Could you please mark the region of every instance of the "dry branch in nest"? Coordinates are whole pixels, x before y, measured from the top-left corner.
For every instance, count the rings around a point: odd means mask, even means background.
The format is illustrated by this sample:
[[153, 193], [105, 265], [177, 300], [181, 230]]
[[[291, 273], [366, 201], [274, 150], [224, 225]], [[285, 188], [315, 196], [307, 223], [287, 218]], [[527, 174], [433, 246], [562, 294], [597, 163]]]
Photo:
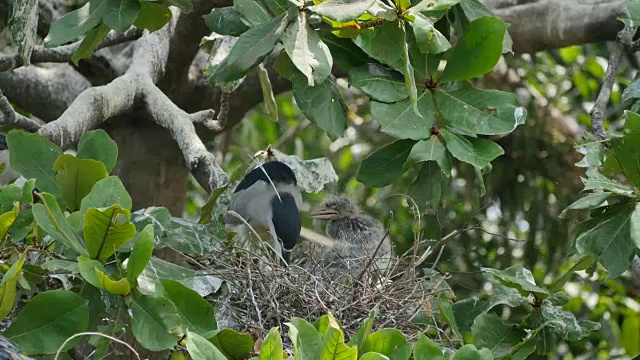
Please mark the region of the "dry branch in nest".
[[[292, 258], [292, 263], [288, 270], [275, 261], [247, 251], [245, 247], [232, 247], [214, 255], [215, 269], [210, 269], [214, 275], [227, 282], [228, 294], [215, 299], [220, 326], [231, 326], [240, 331], [251, 332], [263, 338], [272, 327], [278, 327], [283, 336], [289, 329], [284, 325], [294, 317], [299, 317], [311, 322], [330, 312], [341, 322], [345, 336], [349, 338], [356, 334], [362, 321], [367, 318], [372, 309], [378, 309], [373, 330], [391, 327], [399, 330], [411, 337], [421, 330], [426, 330], [424, 325], [417, 325], [414, 319], [418, 314], [431, 311], [430, 301], [447, 288], [443, 278], [437, 280], [416, 276], [415, 269], [432, 253], [430, 248], [418, 258], [417, 251], [409, 251], [405, 257], [392, 259], [387, 269], [378, 269], [375, 264], [388, 262], [390, 254], [376, 253], [373, 258], [342, 259], [339, 267], [334, 263], [327, 263], [315, 258], [308, 258], [300, 265], [300, 259]], [[310, 247], [320, 245], [303, 242], [299, 246], [309, 253], [315, 253]], [[369, 263], [362, 276], [348, 268], [353, 267], [361, 269]]]

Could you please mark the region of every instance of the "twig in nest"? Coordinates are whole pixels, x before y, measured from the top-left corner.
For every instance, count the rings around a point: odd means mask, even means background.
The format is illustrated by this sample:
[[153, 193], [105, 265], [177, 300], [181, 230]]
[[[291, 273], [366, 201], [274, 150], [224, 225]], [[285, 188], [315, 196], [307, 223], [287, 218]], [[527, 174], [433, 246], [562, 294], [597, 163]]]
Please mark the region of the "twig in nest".
[[387, 226], [386, 230], [383, 236], [380, 240], [376, 248], [360, 274], [357, 276], [356, 281], [360, 281], [371, 265], [374, 261], [378, 252], [382, 245], [385, 239], [388, 237], [390, 229], [393, 219], [393, 211], [390, 211], [390, 217]]

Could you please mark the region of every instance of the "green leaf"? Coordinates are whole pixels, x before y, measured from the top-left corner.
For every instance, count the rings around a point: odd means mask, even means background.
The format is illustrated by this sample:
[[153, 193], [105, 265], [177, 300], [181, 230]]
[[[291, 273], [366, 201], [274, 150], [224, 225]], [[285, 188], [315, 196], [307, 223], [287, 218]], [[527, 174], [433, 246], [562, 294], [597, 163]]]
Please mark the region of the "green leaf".
[[323, 349], [323, 337], [315, 328], [315, 327], [302, 318], [293, 317], [289, 323], [285, 323], [289, 328], [289, 336], [292, 342], [293, 346], [294, 355], [296, 359], [315, 360], [319, 360]]
[[414, 16], [414, 20], [412, 26], [418, 48], [424, 54], [430, 53], [433, 54], [438, 54], [446, 51], [451, 48], [451, 45], [446, 37], [435, 28], [435, 21], [432, 19], [418, 12], [410, 11], [409, 13]]
[[89, 58], [93, 54], [95, 49], [97, 45], [101, 43], [104, 38], [109, 34], [110, 30], [108, 26], [101, 22], [99, 25], [88, 32], [80, 44], [73, 53], [71, 59], [73, 63], [77, 66], [81, 59]]
[[265, 338], [262, 344], [260, 349], [259, 360], [283, 360], [283, 345], [278, 329], [274, 327], [269, 332]]
[[108, 172], [110, 173], [116, 165], [118, 156], [118, 148], [116, 143], [102, 128], [85, 133], [81, 138], [78, 144], [76, 157], [80, 159], [92, 159], [103, 162]]
[[575, 164], [578, 167], [601, 167], [603, 162], [604, 154], [603, 147], [601, 143], [595, 139], [594, 135], [588, 134], [584, 140], [579, 141], [575, 148], [577, 149], [575, 150], [585, 156], [579, 162]]
[[[433, 210], [437, 208], [441, 200], [443, 189], [446, 179], [442, 170], [437, 166], [435, 162], [428, 162], [423, 164], [416, 178], [411, 184], [407, 193], [418, 205], [421, 209], [423, 208]], [[448, 160], [450, 163], [450, 155], [447, 154]]]
[[173, 279], [180, 282], [186, 286], [199, 293], [201, 297], [217, 292], [222, 284], [222, 280], [214, 276], [206, 274], [208, 272], [197, 271], [176, 265], [158, 258], [152, 257], [145, 269], [138, 279], [140, 290], [146, 293], [153, 293], [155, 290], [156, 282], [163, 278]]
[[85, 5], [78, 9], [70, 12], [55, 21], [51, 26], [48, 34], [45, 39], [45, 47], [55, 47], [76, 39], [83, 35], [100, 24], [102, 18], [108, 15], [120, 2], [116, 0], [90, 0]]
[[[625, 88], [625, 89], [622, 94], [622, 99], [624, 102], [631, 101], [629, 100], [640, 98], [640, 77], [637, 73], [636, 76], [629, 86]], [[640, 0], [638, 3], [640, 4]]]
[[262, 92], [265, 111], [265, 113], [271, 116], [273, 120], [277, 122], [279, 117], [277, 105], [270, 80], [268, 75], [268, 71], [265, 69], [263, 64], [258, 64], [257, 70]]
[[348, 343], [348, 345], [357, 347], [359, 353], [363, 353], [361, 350], [366, 340], [370, 334], [372, 329], [375, 318], [376, 310], [374, 309], [369, 312], [369, 317], [362, 320], [361, 325], [358, 331], [354, 337], [352, 337]]
[[234, 0], [234, 9], [247, 21], [251, 28], [271, 22], [272, 18], [268, 12], [258, 1], [252, 0]]
[[328, 47], [322, 41], [315, 30], [308, 25], [306, 13], [302, 12], [292, 24], [288, 26], [284, 33], [283, 43], [285, 51], [289, 56], [294, 64], [307, 79], [307, 86], [314, 86], [314, 84], [321, 83], [330, 75], [333, 63], [332, 57]]
[[357, 18], [368, 10], [376, 1], [374, 0], [327, 0], [319, 4], [308, 7], [311, 12], [325, 16], [335, 21], [342, 22], [348, 22]]
[[226, 82], [242, 78], [245, 74], [257, 64], [263, 61], [266, 56], [271, 53], [275, 46], [281, 38], [290, 20], [286, 13], [273, 19], [266, 24], [254, 27], [242, 34], [235, 43], [228, 56], [216, 69], [212, 75], [213, 80], [217, 82]]
[[[527, 332], [521, 329], [516, 326], [504, 323], [496, 314], [482, 314], [475, 319], [472, 329], [473, 344], [481, 348], [489, 348], [495, 358], [501, 358], [509, 355], [513, 346], [521, 342], [527, 336]], [[515, 359], [524, 359], [534, 351], [535, 347], [530, 347], [521, 349], [526, 351], [523, 353], [520, 351], [513, 355]]]
[[328, 327], [324, 335], [322, 353], [320, 357], [321, 360], [357, 360], [357, 348], [349, 346], [344, 343], [344, 335], [340, 328], [340, 326], [330, 313], [328, 315]]
[[630, 0], [626, 5], [624, 9], [624, 15], [620, 19], [626, 26], [628, 28], [632, 28], [638, 26], [640, 23], [640, 1], [636, 0]]
[[87, 250], [82, 243], [80, 238], [73, 228], [68, 222], [58, 205], [53, 195], [46, 193], [40, 193], [39, 196], [42, 202], [32, 205], [33, 216], [36, 222], [43, 230], [57, 241], [61, 242], [65, 246], [73, 250], [79, 255], [88, 256]]
[[615, 195], [610, 192], [604, 192], [602, 193], [595, 193], [589, 194], [581, 198], [573, 203], [563, 210], [559, 216], [560, 220], [564, 218], [569, 210], [582, 210], [586, 209], [591, 210], [600, 206], [611, 197]]
[[373, 101], [371, 101], [371, 113], [378, 121], [381, 125], [381, 131], [397, 138], [419, 140], [427, 138], [431, 135], [433, 125], [435, 121], [435, 110], [432, 97], [429, 92], [423, 92], [417, 100], [417, 106], [422, 117], [416, 114], [413, 110], [411, 100], [407, 99], [390, 104]]
[[8, 270], [4, 273], [1, 281], [0, 282], [0, 319], [5, 319], [6, 316], [11, 313], [14, 305], [16, 294], [16, 287], [20, 273], [25, 262], [27, 253], [28, 253], [29, 249], [25, 249], [17, 261], [10, 266]]
[[135, 27], [146, 29], [152, 32], [156, 31], [160, 29], [169, 22], [172, 16], [171, 12], [167, 6], [163, 4], [147, 1], [141, 1], [141, 8], [139, 14], [134, 23]]
[[569, 270], [562, 273], [562, 275], [548, 287], [550, 293], [554, 293], [562, 290], [567, 281], [574, 275], [574, 272], [587, 269], [594, 264], [596, 259], [590, 254], [582, 256]]
[[452, 360], [493, 360], [494, 358], [490, 350], [486, 348], [483, 348], [479, 350], [472, 344], [467, 344], [458, 349], [455, 354], [452, 358]]
[[526, 120], [526, 110], [520, 106], [517, 96], [513, 93], [491, 90], [486, 90], [471, 88], [463, 88], [447, 92], [440, 90], [435, 93], [435, 100], [438, 108], [445, 119], [451, 126], [471, 133], [488, 135], [507, 134], [513, 131]]
[[131, 315], [132, 331], [134, 336], [143, 347], [152, 351], [160, 351], [170, 349], [177, 345], [180, 336], [172, 334], [173, 329], [179, 327], [181, 323], [181, 319], [174, 304], [169, 300], [165, 298], [145, 295], [136, 295], [129, 299], [128, 304]]
[[625, 122], [623, 131], [624, 135], [622, 138], [611, 138], [611, 145], [616, 159], [628, 179], [636, 188], [640, 188], [640, 163], [638, 159], [640, 155], [640, 115], [629, 111], [625, 111]]
[[82, 199], [89, 194], [92, 188], [98, 181], [107, 177], [108, 173], [102, 162], [90, 159], [79, 159], [69, 154], [62, 154], [53, 165], [53, 169], [57, 171], [56, 180], [61, 191], [62, 197], [67, 205], [67, 209], [72, 212], [80, 208]]
[[136, 230], [135, 226], [130, 221], [130, 214], [129, 210], [123, 208], [118, 205], [114, 205], [108, 208], [104, 209], [89, 208], [84, 216], [84, 238], [89, 254], [90, 258], [104, 262], [120, 248], [124, 244], [130, 240], [135, 236]]
[[[470, 22], [482, 17], [487, 17], [496, 16], [479, 0], [464, 0], [459, 3], [464, 13]], [[502, 44], [502, 53], [512, 53], [512, 44], [513, 42], [508, 32], [505, 30], [504, 38]]]
[[629, 197], [633, 197], [634, 193], [633, 189], [625, 185], [624, 185], [613, 179], [608, 178], [601, 174], [594, 168], [590, 168], [586, 171], [587, 179], [580, 177], [585, 186], [584, 190], [604, 189], [602, 190], [613, 192], [617, 194]]
[[349, 39], [341, 38], [329, 32], [320, 34], [323, 41], [329, 48], [336, 64], [347, 73], [353, 68], [368, 63], [372, 63], [373, 61], [362, 49], [357, 46]]
[[412, 148], [416, 142], [413, 140], [404, 139], [395, 141], [380, 148], [367, 156], [361, 163], [357, 175], [357, 180], [371, 187], [383, 187], [390, 184], [403, 174], [405, 171], [403, 164], [407, 159]]
[[113, 280], [106, 274], [98, 269], [95, 269], [96, 274], [99, 281], [103, 289], [112, 294], [117, 295], [126, 295], [130, 293], [131, 287], [127, 279], [123, 278], [118, 280]]
[[272, 0], [268, 1], [264, 1], [264, 2], [271, 13], [275, 15], [279, 15], [285, 12], [290, 8], [297, 5], [298, 4], [295, 4], [289, 0]]
[[46, 138], [41, 135], [28, 133], [21, 130], [10, 130], [6, 137], [7, 146], [9, 151], [11, 168], [26, 178], [36, 178], [37, 186], [41, 191], [48, 192], [58, 197], [60, 193], [59, 187], [55, 179], [55, 172], [53, 169], [53, 165], [58, 157], [63, 153], [61, 149]]
[[[242, 360], [250, 358], [250, 357], [253, 352], [254, 342], [250, 334], [236, 332], [235, 330], [226, 328], [215, 331], [213, 336], [208, 340], [212, 343], [222, 352], [227, 359], [232, 360]], [[266, 350], [263, 342], [261, 351]], [[280, 351], [280, 356], [282, 356], [282, 348]]]
[[204, 337], [196, 333], [197, 332], [188, 331], [186, 335], [186, 347], [192, 360], [227, 360], [224, 354], [219, 350], [210, 342]]
[[375, 352], [390, 357], [398, 349], [407, 343], [407, 341], [403, 333], [396, 329], [386, 328], [377, 331], [369, 335], [365, 341], [362, 347], [358, 352], [365, 354], [369, 352]]
[[185, 335], [187, 331], [193, 331], [206, 337], [210, 337], [217, 328], [216, 321], [213, 309], [210, 303], [203, 298], [196, 292], [183, 284], [175, 280], [165, 279], [159, 279], [161, 287], [156, 286], [156, 294], [170, 300], [175, 306], [176, 312], [182, 320], [181, 333]]
[[103, 284], [98, 276], [97, 271], [102, 271], [100, 272], [106, 273], [107, 271], [101, 262], [83, 256], [79, 256], [77, 259], [78, 263], [77, 264], [78, 270], [83, 278], [90, 284], [99, 289], [104, 289]]
[[354, 42], [368, 55], [384, 64], [389, 65], [393, 70], [403, 71], [404, 67], [402, 56], [404, 52], [404, 42], [399, 40], [404, 38], [404, 32], [400, 25], [399, 21], [387, 22], [377, 27], [372, 31], [365, 31], [361, 32]]
[[443, 357], [442, 351], [438, 345], [434, 343], [431, 339], [427, 338], [424, 334], [420, 334], [420, 336], [416, 343], [414, 348], [414, 352], [413, 356], [414, 360], [444, 360], [444, 355]]
[[[502, 53], [502, 43], [507, 26], [501, 19], [494, 17], [482, 17], [475, 20], [471, 21], [468, 28], [453, 50], [447, 60], [447, 65], [440, 80], [444, 82], [465, 80], [481, 76], [489, 72], [495, 65], [498, 61]], [[474, 59], [471, 63], [468, 59]]]
[[118, 205], [125, 209], [130, 210], [132, 207], [132, 200], [126, 189], [119, 178], [116, 176], [111, 176], [98, 181], [91, 189], [91, 192], [83, 198], [80, 207], [80, 211], [84, 216], [89, 208], [106, 208], [114, 205]]
[[588, 221], [589, 227], [577, 235], [575, 242], [579, 254], [593, 254], [598, 260], [608, 271], [606, 279], [613, 279], [620, 275], [629, 268], [637, 247], [632, 237], [637, 238], [638, 235], [632, 233], [631, 228], [632, 216], [636, 211], [635, 203], [631, 202], [625, 202], [619, 204], [608, 206], [597, 216]]
[[447, 10], [454, 6], [458, 4], [462, 0], [422, 0], [416, 5], [410, 8], [411, 10], [420, 12], [427, 11], [438, 11]]
[[457, 135], [445, 129], [441, 129], [440, 134], [444, 138], [446, 146], [453, 156], [459, 160], [481, 168], [491, 163], [491, 161], [504, 154], [504, 150], [499, 145], [492, 141], [477, 138], [473, 138]]
[[428, 139], [420, 141], [414, 145], [406, 161], [403, 166], [408, 167], [412, 166], [420, 162], [431, 161], [436, 161], [444, 174], [449, 178], [451, 174], [451, 160], [444, 144], [439, 139], [437, 135], [431, 135]]
[[[89, 312], [88, 301], [70, 291], [60, 290], [51, 290], [37, 294], [25, 305], [23, 310], [3, 335], [16, 344], [22, 352], [34, 354], [55, 354], [63, 343], [74, 334], [88, 330]], [[74, 339], [66, 344], [61, 351], [65, 352], [74, 347], [80, 339]]]
[[620, 345], [626, 350], [627, 354], [640, 354], [640, 331], [637, 330], [640, 329], [640, 316], [636, 312], [631, 314], [626, 314], [623, 321], [621, 326], [620, 341]]
[[554, 306], [547, 300], [542, 302], [541, 310], [542, 318], [547, 322], [551, 322], [551, 326], [557, 334], [561, 335], [563, 339], [565, 339], [571, 342], [576, 342], [588, 336], [592, 331], [600, 329], [600, 324], [595, 322], [585, 320], [579, 321], [576, 319], [574, 314], [563, 310], [558, 306]]
[[203, 16], [205, 23], [209, 29], [221, 35], [236, 36], [236, 37], [247, 31], [250, 28], [242, 22], [240, 14], [234, 7], [230, 6], [229, 7], [217, 8], [213, 8], [210, 14]]
[[403, 62], [403, 70], [405, 82], [405, 86], [407, 90], [414, 114], [420, 117], [423, 117], [419, 110], [418, 105], [418, 97], [416, 81], [413, 66], [410, 59], [409, 51], [408, 36], [404, 24], [402, 28], [404, 37], [402, 58]]
[[133, 246], [133, 249], [129, 257], [127, 265], [127, 278], [131, 284], [136, 284], [138, 276], [143, 272], [152, 255], [154, 244], [154, 230], [152, 225], [148, 223], [138, 235]]
[[532, 273], [528, 270], [519, 265], [514, 265], [504, 270], [499, 270], [488, 268], [481, 268], [482, 271], [492, 274], [498, 281], [504, 285], [515, 289], [525, 296], [532, 294], [540, 298], [545, 298], [550, 295], [549, 291], [536, 285]]
[[141, 8], [140, 2], [133, 0], [116, 0], [118, 6], [113, 8], [102, 20], [108, 27], [118, 33], [122, 33], [128, 29], [139, 15]]
[[458, 328], [452, 306], [447, 294], [445, 292], [441, 292], [438, 299], [438, 306], [440, 313], [442, 317], [449, 325], [454, 334], [460, 339], [463, 339], [462, 335]]
[[333, 78], [328, 79], [314, 86], [308, 86], [307, 79], [297, 74], [293, 79], [292, 83], [293, 87], [293, 93], [296, 103], [304, 115], [312, 122], [326, 132], [330, 139], [334, 140], [342, 136], [348, 126], [347, 107], [341, 95]]
[[367, 352], [360, 356], [359, 360], [390, 360], [389, 357], [386, 356], [376, 352]]
[[20, 212], [20, 203], [16, 202], [13, 209], [7, 212], [0, 215], [0, 245], [3, 244], [6, 237], [9, 231], [15, 222]]
[[402, 75], [397, 72], [389, 70], [377, 64], [371, 63], [352, 68], [349, 72], [349, 81], [351, 85], [355, 85], [374, 100], [387, 103], [393, 103], [408, 98], [407, 90]]

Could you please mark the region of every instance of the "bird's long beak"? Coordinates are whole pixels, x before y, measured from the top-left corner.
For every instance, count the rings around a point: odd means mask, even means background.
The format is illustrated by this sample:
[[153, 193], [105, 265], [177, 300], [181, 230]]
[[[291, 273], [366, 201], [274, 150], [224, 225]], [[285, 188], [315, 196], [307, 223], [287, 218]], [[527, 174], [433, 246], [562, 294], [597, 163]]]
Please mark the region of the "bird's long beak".
[[312, 210], [311, 213], [312, 218], [325, 220], [329, 220], [333, 219], [338, 215], [337, 211], [323, 206], [321, 206]]

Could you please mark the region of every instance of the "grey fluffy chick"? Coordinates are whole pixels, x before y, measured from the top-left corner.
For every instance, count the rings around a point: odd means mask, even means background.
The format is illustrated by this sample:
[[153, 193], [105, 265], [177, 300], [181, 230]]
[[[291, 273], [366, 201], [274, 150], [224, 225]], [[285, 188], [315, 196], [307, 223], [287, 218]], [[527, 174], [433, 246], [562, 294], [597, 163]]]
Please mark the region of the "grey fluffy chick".
[[[348, 196], [341, 195], [330, 197], [313, 210], [311, 214], [314, 219], [330, 220], [326, 226], [326, 235], [337, 241], [336, 246], [325, 252], [324, 257], [325, 262], [341, 263], [346, 266], [353, 277], [357, 277], [369, 260], [383, 237], [385, 232], [381, 224], [376, 220], [362, 213], [356, 204]], [[385, 239], [377, 253], [375, 265], [381, 273], [385, 271], [389, 264], [391, 253], [391, 246], [389, 240]]]

